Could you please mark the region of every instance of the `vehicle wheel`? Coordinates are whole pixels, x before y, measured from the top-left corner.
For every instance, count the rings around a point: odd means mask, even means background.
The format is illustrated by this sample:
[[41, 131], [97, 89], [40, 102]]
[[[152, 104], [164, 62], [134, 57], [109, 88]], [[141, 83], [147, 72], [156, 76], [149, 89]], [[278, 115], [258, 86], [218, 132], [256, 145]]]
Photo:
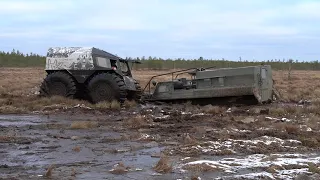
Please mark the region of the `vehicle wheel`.
[[137, 102], [140, 102], [142, 95], [142, 90], [140, 84], [137, 82], [135, 82], [136, 91], [132, 91], [128, 92], [128, 94], [127, 99], [129, 100], [133, 100]]
[[47, 77], [46, 77], [40, 87], [40, 96], [45, 97], [57, 96], [61, 96], [70, 98], [74, 98], [75, 95], [77, 90], [75, 81], [72, 78], [69, 74], [62, 72], [55, 72], [48, 74]]
[[116, 100], [121, 102], [125, 102], [126, 96], [125, 84], [123, 80], [114, 74], [106, 73], [100, 73], [102, 74], [95, 75], [89, 82], [87, 86], [88, 91], [90, 99], [93, 103], [97, 103], [103, 101], [107, 101], [112, 102], [110, 101]]

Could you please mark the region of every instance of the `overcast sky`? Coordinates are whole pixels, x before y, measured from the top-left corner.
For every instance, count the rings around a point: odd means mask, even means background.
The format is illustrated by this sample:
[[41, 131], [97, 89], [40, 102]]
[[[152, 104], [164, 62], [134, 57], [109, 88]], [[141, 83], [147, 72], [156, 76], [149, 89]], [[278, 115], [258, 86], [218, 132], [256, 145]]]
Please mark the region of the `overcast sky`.
[[312, 0], [168, 0], [0, 0], [0, 50], [9, 51], [14, 48], [24, 52], [33, 52], [44, 55], [49, 46], [94, 46], [118, 55], [122, 57], [153, 56], [165, 58], [196, 58], [200, 57], [218, 59], [238, 60], [240, 56], [244, 59], [251, 60], [286, 59], [291, 58], [301, 60], [320, 60], [320, 1]]

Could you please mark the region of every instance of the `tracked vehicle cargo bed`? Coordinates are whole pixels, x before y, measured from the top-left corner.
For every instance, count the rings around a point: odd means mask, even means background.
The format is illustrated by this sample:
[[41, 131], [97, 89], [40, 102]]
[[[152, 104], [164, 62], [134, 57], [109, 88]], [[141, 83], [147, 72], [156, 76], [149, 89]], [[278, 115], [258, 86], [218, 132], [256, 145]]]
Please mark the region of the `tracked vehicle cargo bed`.
[[[145, 100], [152, 101], [188, 100], [228, 97], [233, 97], [252, 96], [256, 99], [258, 103], [262, 103], [271, 102], [273, 98], [273, 83], [271, 66], [267, 65], [263, 65], [259, 66], [254, 66], [234, 68], [210, 69], [190, 69], [163, 74], [152, 77], [144, 90], [149, 92]], [[168, 75], [169, 73], [173, 78], [176, 73], [176, 76], [169, 81], [161, 82], [152, 82], [155, 86], [153, 93], [151, 93], [151, 83], [154, 78], [161, 76]], [[188, 74], [192, 77], [190, 79], [184, 78], [176, 78], [183, 74]]]

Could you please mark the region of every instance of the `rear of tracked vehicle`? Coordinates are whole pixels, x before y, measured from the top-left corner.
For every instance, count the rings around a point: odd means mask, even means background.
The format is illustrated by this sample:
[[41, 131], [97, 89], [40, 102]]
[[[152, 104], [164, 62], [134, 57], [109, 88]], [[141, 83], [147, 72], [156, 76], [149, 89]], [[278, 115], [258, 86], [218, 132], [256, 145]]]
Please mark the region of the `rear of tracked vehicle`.
[[[230, 103], [234, 102], [254, 104], [261, 103], [270, 103], [273, 99], [273, 83], [271, 66], [267, 65], [263, 65], [259, 66], [255, 66], [232, 68], [210, 69], [189, 69], [170, 73], [172, 76], [172, 80], [164, 82], [153, 82], [154, 86], [155, 86], [153, 92], [150, 91], [152, 79], [163, 75], [153, 76], [145, 88], [147, 101], [194, 101], [198, 103]], [[190, 79], [186, 78], [177, 78], [183, 74], [190, 74]], [[168, 73], [164, 75], [170, 74]]]
[[102, 50], [92, 47], [87, 48], [81, 47], [59, 47], [55, 48], [49, 48], [46, 59], [46, 66], [45, 70], [47, 74], [40, 87], [40, 96], [46, 97], [57, 96], [61, 96], [69, 98], [80, 98], [88, 100], [94, 103], [97, 103], [103, 101], [112, 101], [114, 100], [122, 102], [128, 99], [131, 100], [139, 100], [141, 95], [141, 88], [137, 81], [133, 79], [128, 61]]

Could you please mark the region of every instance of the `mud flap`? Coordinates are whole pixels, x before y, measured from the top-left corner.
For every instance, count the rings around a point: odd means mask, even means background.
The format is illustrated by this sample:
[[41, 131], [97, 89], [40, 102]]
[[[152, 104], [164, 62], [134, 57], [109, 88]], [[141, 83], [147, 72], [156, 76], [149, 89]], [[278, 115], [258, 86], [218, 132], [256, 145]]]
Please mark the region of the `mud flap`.
[[253, 88], [252, 91], [255, 97], [259, 103], [260, 104], [262, 104], [261, 98], [262, 100], [262, 98], [260, 94], [258, 89], [257, 88]]

